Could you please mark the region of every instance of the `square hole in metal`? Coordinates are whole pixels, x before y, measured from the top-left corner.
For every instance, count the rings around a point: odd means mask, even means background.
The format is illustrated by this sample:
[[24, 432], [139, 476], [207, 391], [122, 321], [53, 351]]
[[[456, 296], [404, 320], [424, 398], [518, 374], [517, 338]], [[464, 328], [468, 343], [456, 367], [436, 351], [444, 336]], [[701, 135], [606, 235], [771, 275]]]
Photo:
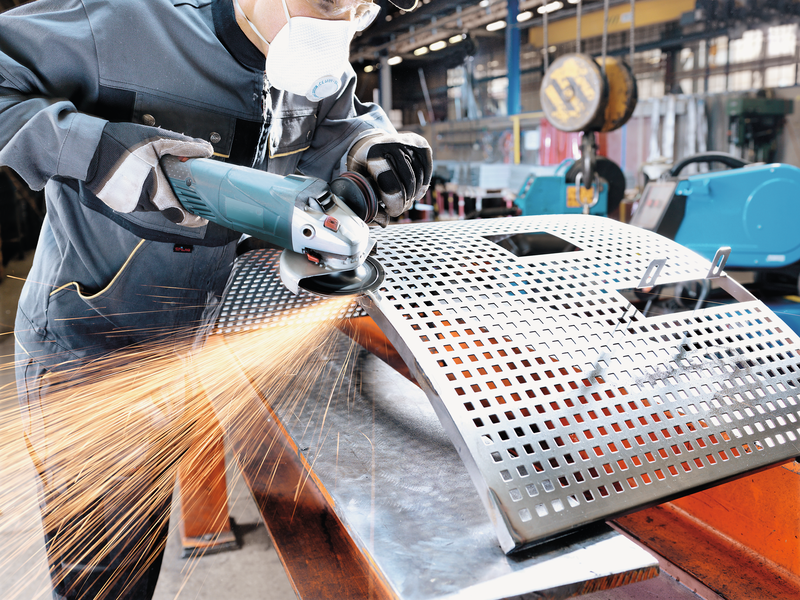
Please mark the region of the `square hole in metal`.
[[714, 307], [724, 304], [734, 304], [738, 302], [727, 291], [720, 287], [713, 287], [712, 281], [703, 279], [686, 281], [664, 285], [657, 285], [651, 288], [626, 288], [619, 291], [643, 317], [670, 314], [696, 310], [708, 306]]
[[570, 242], [550, 233], [542, 232], [527, 232], [510, 235], [497, 235], [483, 236], [488, 240], [498, 245], [518, 257], [534, 256], [577, 251], [582, 249]]

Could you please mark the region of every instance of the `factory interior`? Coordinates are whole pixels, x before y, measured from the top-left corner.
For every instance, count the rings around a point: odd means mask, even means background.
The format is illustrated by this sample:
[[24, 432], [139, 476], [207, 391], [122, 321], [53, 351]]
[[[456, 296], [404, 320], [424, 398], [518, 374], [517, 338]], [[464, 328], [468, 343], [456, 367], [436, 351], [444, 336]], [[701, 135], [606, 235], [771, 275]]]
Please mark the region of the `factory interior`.
[[[118, 275], [108, 276], [108, 299], [77, 276], [48, 288], [50, 318], [65, 336], [84, 335], [99, 314], [108, 340], [152, 327], [154, 346], [138, 341], [66, 371], [73, 379], [47, 389], [66, 417], [19, 409], [20, 348], [37, 361], [22, 341], [18, 309], [30, 285], [47, 286], [33, 258], [48, 250], [39, 233], [62, 235], [48, 197], [14, 161], [5, 91], [22, 85], [9, 66], [16, 20], [34, 23], [60, 8], [55, 0], [0, 0], [0, 428], [0, 597], [13, 600], [54, 599], [55, 562], [90, 561], [150, 519], [134, 545], [158, 546], [156, 518], [169, 523], [163, 557], [114, 562], [137, 573], [157, 569], [157, 584], [150, 596], [128, 596], [113, 586], [64, 599], [247, 600], [389, 599], [788, 600], [800, 598], [800, 100], [800, 0], [415, 0], [369, 0], [381, 10], [348, 46], [356, 100], [379, 106], [395, 129], [431, 146], [430, 185], [384, 227], [375, 226], [386, 207], [370, 177], [346, 172], [327, 182], [298, 167], [288, 174], [214, 170], [246, 135], [211, 133], [215, 157], [155, 163], [188, 215], [251, 238], [219, 280], [225, 290], [199, 308], [202, 318], [176, 342], [139, 312], [129, 321], [104, 310]], [[101, 536], [80, 520], [116, 493], [137, 495], [118, 529]], [[132, 122], [169, 128], [155, 107], [158, 84], [137, 98]], [[236, 0], [137, 0], [206, 14]], [[173, 297], [161, 263], [139, 263], [140, 277], [158, 280], [161, 300]], [[45, 477], [37, 442], [43, 434], [66, 479]], [[127, 0], [69, 0], [93, 19]], [[82, 316], [58, 316], [54, 298], [69, 294], [84, 301]], [[286, 133], [323, 115], [314, 107], [280, 119]], [[154, 490], [128, 489], [128, 468], [152, 478]], [[45, 536], [44, 511], [56, 510], [64, 521]], [[171, 251], [198, 254], [200, 247], [180, 237]], [[325, 157], [311, 140], [287, 151]], [[50, 85], [33, 61], [29, 86]], [[275, 0], [240, 0], [242, 14]], [[266, 165], [287, 158], [271, 140]], [[358, 238], [358, 255], [331, 244]], [[283, 0], [289, 11], [324, 0]], [[80, 207], [100, 220], [114, 211]], [[134, 459], [136, 440], [150, 448]]]

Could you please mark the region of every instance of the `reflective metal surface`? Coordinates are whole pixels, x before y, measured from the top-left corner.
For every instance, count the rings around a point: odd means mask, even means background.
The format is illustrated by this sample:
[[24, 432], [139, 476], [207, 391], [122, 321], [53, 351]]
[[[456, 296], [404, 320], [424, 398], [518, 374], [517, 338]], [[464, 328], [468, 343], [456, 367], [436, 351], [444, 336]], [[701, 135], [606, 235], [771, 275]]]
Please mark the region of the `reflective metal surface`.
[[[352, 342], [342, 335], [339, 346], [320, 358], [328, 362], [330, 377], [320, 377], [305, 406], [279, 409], [278, 414], [320, 482], [332, 497], [338, 514], [361, 549], [369, 555], [400, 599], [461, 598], [472, 600], [524, 597], [564, 598], [596, 589], [605, 589], [653, 577], [657, 572], [657, 559], [603, 524], [572, 537], [509, 558], [497, 544], [494, 528], [480, 502], [464, 466], [422, 390], [366, 351], [348, 353]], [[341, 382], [331, 397], [331, 382], [341, 376]]]
[[[800, 370], [798, 338], [776, 315], [726, 276], [716, 279], [739, 302], [676, 314], [644, 317], [619, 291], [635, 288], [654, 259], [667, 259], [656, 280], [660, 284], [702, 279], [709, 273], [709, 262], [663, 237], [606, 219], [581, 216], [547, 216], [396, 226], [380, 231], [377, 258], [387, 272], [383, 287], [361, 298], [370, 314], [390, 338], [423, 389], [476, 486], [504, 552], [510, 552], [601, 520], [798, 455], [800, 409], [796, 395]], [[220, 327], [230, 330], [287, 316], [294, 319], [313, 298], [289, 298], [279, 283], [273, 262], [243, 276], [246, 281], [226, 304]], [[431, 481], [440, 477], [440, 467], [432, 456]]]
[[[327, 365], [301, 404], [280, 403], [267, 418], [277, 417], [307, 465], [312, 465], [314, 481], [324, 492], [355, 543], [398, 597], [405, 600], [464, 599], [473, 600], [563, 598], [652, 578], [658, 573], [657, 559], [602, 523], [562, 540], [508, 557], [498, 545], [494, 528], [459, 457], [424, 392], [373, 355], [357, 347], [341, 333], [336, 344], [325, 344], [325, 353], [314, 357]], [[248, 328], [273, 326], [277, 319], [305, 318], [320, 300], [310, 295], [293, 296], [282, 287], [277, 272], [279, 251], [254, 251], [240, 258], [226, 294], [217, 333], [233, 333]], [[251, 410], [266, 411], [258, 398]]]
[[[281, 251], [249, 251], [238, 259], [234, 272], [228, 285], [225, 298], [215, 322], [214, 332], [223, 334], [232, 333], [273, 325], [285, 319], [303, 319], [314, 317], [314, 312], [324, 299], [301, 290], [299, 294], [293, 294], [281, 282], [279, 273], [281, 256]], [[365, 315], [355, 299], [338, 317], [342, 318]], [[315, 314], [317, 319], [329, 312], [329, 308]]]
[[[663, 237], [606, 219], [580, 216], [545, 216], [391, 227], [378, 234], [378, 258], [387, 273], [383, 287], [369, 296], [367, 309], [395, 345], [425, 391], [469, 471], [496, 528], [502, 547], [508, 552], [594, 521], [629, 511], [798, 454], [798, 378], [800, 371], [798, 338], [775, 314], [727, 277], [720, 283], [741, 302], [678, 314], [644, 317], [618, 291], [636, 287], [652, 260], [666, 258], [657, 283], [703, 279], [709, 271], [709, 262]], [[499, 245], [536, 252], [537, 245], [549, 250], [553, 245], [536, 242], [554, 235], [578, 250], [519, 258]]]

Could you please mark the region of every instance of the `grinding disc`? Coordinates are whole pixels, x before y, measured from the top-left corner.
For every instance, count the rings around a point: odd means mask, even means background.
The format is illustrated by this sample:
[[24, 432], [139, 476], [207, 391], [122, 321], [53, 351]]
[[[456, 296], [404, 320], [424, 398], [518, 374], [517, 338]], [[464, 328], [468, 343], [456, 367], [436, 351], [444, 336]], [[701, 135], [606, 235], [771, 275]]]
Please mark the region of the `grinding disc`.
[[559, 130], [570, 132], [581, 131], [598, 131], [604, 122], [604, 115], [608, 98], [608, 88], [606, 80], [600, 68], [590, 55], [571, 53], [560, 56], [555, 60], [545, 74], [540, 91], [542, 108], [548, 121]]
[[360, 295], [378, 288], [384, 281], [384, 271], [380, 264], [373, 257], [368, 257], [364, 263], [354, 270], [338, 272], [326, 275], [305, 278], [299, 281], [299, 287], [318, 296], [329, 297], [355, 295]]
[[376, 194], [366, 178], [357, 173], [348, 171], [343, 173], [330, 183], [330, 189], [336, 195], [360, 218], [367, 223], [372, 222], [377, 214], [378, 208], [378, 202]]

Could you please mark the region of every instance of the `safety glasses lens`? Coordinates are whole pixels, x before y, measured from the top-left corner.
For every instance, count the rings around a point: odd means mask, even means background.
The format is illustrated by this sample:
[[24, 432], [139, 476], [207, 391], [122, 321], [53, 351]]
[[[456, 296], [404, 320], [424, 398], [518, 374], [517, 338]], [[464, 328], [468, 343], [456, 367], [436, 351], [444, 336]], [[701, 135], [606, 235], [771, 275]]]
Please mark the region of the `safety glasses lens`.
[[380, 6], [374, 3], [370, 2], [368, 3], [361, 3], [356, 8], [354, 20], [356, 29], [358, 31], [363, 31], [374, 22], [380, 10]]

